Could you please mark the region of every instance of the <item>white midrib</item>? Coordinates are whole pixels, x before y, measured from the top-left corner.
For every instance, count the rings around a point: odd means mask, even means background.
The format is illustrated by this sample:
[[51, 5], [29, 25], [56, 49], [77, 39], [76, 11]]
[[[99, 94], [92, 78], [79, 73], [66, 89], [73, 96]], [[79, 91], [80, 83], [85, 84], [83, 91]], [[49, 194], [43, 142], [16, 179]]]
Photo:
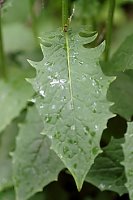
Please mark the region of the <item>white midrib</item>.
[[67, 53], [66, 51], [67, 55], [67, 60], [68, 74], [69, 83], [70, 97], [71, 104], [72, 108], [74, 108], [73, 95], [72, 83], [71, 74], [70, 58], [70, 54], [69, 41], [68, 32], [65, 32], [66, 47]]

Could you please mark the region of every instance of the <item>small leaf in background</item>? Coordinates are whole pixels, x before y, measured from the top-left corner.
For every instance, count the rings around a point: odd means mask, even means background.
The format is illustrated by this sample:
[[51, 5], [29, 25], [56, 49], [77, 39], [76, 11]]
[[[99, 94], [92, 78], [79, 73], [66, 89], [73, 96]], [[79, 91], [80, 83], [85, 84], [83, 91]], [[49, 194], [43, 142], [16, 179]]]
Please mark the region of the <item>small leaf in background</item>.
[[12, 122], [5, 130], [5, 131], [2, 132], [0, 136], [0, 191], [5, 190], [5, 189], [10, 187], [13, 186], [12, 175], [12, 162], [11, 158], [10, 153], [11, 152], [14, 150], [15, 146], [15, 138], [17, 134], [18, 130], [17, 124], [16, 122]]
[[17, 138], [16, 150], [15, 150], [13, 158], [13, 176], [16, 194], [16, 199], [19, 200], [26, 200], [30, 197], [37, 192], [42, 191], [44, 186], [45, 186], [51, 182], [57, 180], [58, 176], [58, 173], [65, 167], [55, 153], [51, 150], [50, 149], [50, 142], [48, 138], [44, 135], [40, 134], [43, 128], [43, 124], [38, 113], [38, 112], [35, 107], [31, 107], [28, 111], [27, 116], [25, 123], [21, 125], [19, 134]]
[[133, 40], [133, 34], [129, 36], [128, 36], [118, 49], [113, 55], [109, 62], [105, 63], [102, 63], [102, 67], [104, 72], [109, 75], [117, 75], [116, 80], [115, 80], [111, 83], [109, 88], [108, 91], [107, 97], [109, 101], [113, 102], [113, 104], [111, 107], [111, 111], [114, 113], [118, 114], [123, 117], [129, 121], [130, 121], [133, 114], [133, 108], [132, 104], [133, 100], [133, 94], [132, 90], [133, 86], [133, 56], [132, 51], [133, 53], [133, 48], [131, 44]]
[[3, 191], [4, 192], [0, 192], [0, 200], [17, 200], [15, 198], [15, 194], [13, 189], [11, 187], [11, 189]]
[[[31, 86], [25, 81], [26, 73], [24, 73], [24, 72], [14, 68], [11, 68], [9, 75], [9, 79], [6, 81], [5, 81], [1, 79], [0, 82], [0, 132], [15, 118], [19, 115], [21, 110], [25, 108], [26, 105], [28, 100], [31, 98], [34, 93], [34, 92]], [[14, 75], [15, 73], [15, 77]]]
[[36, 102], [37, 107], [42, 117], [44, 124], [44, 129], [45, 133], [50, 139], [52, 143], [51, 147], [57, 154], [74, 177], [79, 191], [80, 190], [84, 181], [85, 177], [94, 161], [95, 157], [101, 152], [100, 145], [99, 145], [103, 129], [106, 127], [107, 119], [112, 116], [108, 109], [110, 104], [106, 99], [106, 92], [111, 79], [105, 76], [102, 72], [99, 65], [99, 58], [102, 53], [104, 48], [103, 44], [95, 48], [90, 49], [83, 46], [84, 44], [92, 42], [96, 36], [90, 37], [85, 33], [79, 34], [75, 32], [69, 31], [70, 32], [65, 34], [60, 30], [55, 31], [57, 32], [47, 34], [46, 38], [42, 38], [43, 45], [42, 47], [44, 58], [41, 62], [38, 63], [29, 61], [36, 70], [36, 78], [29, 80], [32, 84], [34, 89], [37, 93]]
[[[34, 49], [35, 43], [33, 39], [33, 35], [31, 29], [24, 24], [18, 23], [8, 23], [10, 24], [5, 24], [3, 28], [3, 35], [5, 52], [8, 53], [15, 53], [21, 51], [21, 52], [26, 51], [32, 51], [30, 50]], [[9, 36], [10, 33], [10, 38]]]
[[0, 5], [2, 5], [2, 14], [7, 11], [7, 9], [11, 7], [12, 5], [13, 0], [0, 0]]
[[[6, 190], [2, 192], [0, 192], [0, 200], [16, 200], [15, 193], [13, 188], [8, 189], [10, 190]], [[44, 193], [38, 193], [29, 199], [27, 200], [45, 200], [45, 196]]]
[[122, 195], [127, 192], [127, 190], [124, 185], [126, 181], [125, 175], [124, 172], [124, 168], [120, 163], [122, 160], [123, 162], [124, 157], [121, 145], [124, 141], [123, 139], [112, 139], [108, 146], [103, 148], [103, 153], [99, 155], [98, 156], [95, 160], [95, 161], [85, 179], [87, 182], [91, 183], [99, 188], [101, 191], [108, 190], [116, 192], [120, 195]]
[[108, 100], [114, 103], [111, 107], [111, 111], [114, 113], [116, 113], [123, 117], [129, 121], [130, 121], [133, 114], [133, 88], [133, 70], [127, 70], [127, 71], [119, 73], [116, 79], [110, 85], [108, 90], [107, 95]]
[[133, 200], [133, 125], [132, 123], [128, 123], [128, 127], [127, 132], [125, 135], [125, 143], [122, 145], [124, 154], [124, 161], [121, 163], [123, 164], [125, 168], [125, 172], [127, 180], [127, 183], [125, 184], [129, 192], [130, 200]]
[[130, 44], [133, 42], [133, 34], [129, 36], [125, 39], [125, 40], [120, 46], [117, 51], [113, 54], [112, 58], [106, 63], [102, 63], [102, 67], [104, 72], [110, 75], [115, 75], [119, 73], [117, 72], [121, 72], [129, 69], [133, 69], [133, 45]]

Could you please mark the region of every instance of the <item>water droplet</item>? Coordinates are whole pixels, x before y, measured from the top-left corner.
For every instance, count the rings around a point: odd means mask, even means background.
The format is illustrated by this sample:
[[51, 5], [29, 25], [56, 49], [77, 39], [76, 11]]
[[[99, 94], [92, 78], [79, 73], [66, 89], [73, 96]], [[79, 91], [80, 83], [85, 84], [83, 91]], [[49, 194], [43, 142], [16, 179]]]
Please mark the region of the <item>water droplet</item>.
[[51, 80], [52, 80], [52, 76], [48, 76], [48, 79]]
[[95, 124], [95, 130], [97, 131], [99, 129], [97, 124], [96, 126]]
[[79, 65], [80, 63], [82, 66], [83, 62], [84, 61], [79, 61]]
[[86, 80], [87, 76], [86, 74], [82, 74], [82, 80]]
[[133, 137], [133, 134], [130, 134], [129, 136], [130, 138]]
[[52, 79], [52, 81], [50, 83], [51, 87], [57, 86], [55, 85], [62, 87], [60, 88], [64, 89], [64, 84], [65, 86], [66, 80], [64, 79]]
[[83, 129], [85, 133], [85, 135], [89, 134], [90, 130], [88, 126], [85, 126]]
[[53, 139], [53, 136], [51, 135], [47, 136], [51, 139]]
[[56, 140], [57, 139], [60, 139], [61, 135], [59, 131], [57, 131], [54, 136]]
[[93, 137], [94, 137], [96, 133], [94, 131], [90, 131], [90, 135]]
[[43, 132], [39, 133], [44, 136], [45, 135], [47, 135]]
[[55, 109], [57, 107], [54, 105], [52, 105], [52, 109]]
[[73, 102], [71, 100], [68, 105], [69, 110], [73, 110], [74, 109]]
[[40, 106], [40, 109], [44, 108], [44, 105], [42, 103]]
[[79, 53], [78, 52], [74, 52], [74, 55], [78, 55]]
[[61, 102], [64, 102], [66, 100], [66, 96], [64, 96], [61, 98]]
[[111, 185], [109, 185], [108, 188], [109, 189], [113, 186]]
[[52, 63], [51, 62], [47, 62], [43, 65], [48, 66], [52, 65]]
[[73, 165], [74, 169], [78, 168], [77, 167], [77, 163], [76, 163]]
[[70, 144], [77, 144], [77, 141], [72, 139], [69, 139], [68, 142]]
[[69, 150], [70, 149], [66, 146], [64, 146], [63, 149], [63, 153], [66, 154]]
[[52, 69], [53, 68], [49, 67], [47, 68], [49, 72], [52, 72]]
[[47, 123], [51, 122], [52, 118], [51, 116], [47, 115], [45, 117], [46, 124]]
[[13, 157], [14, 156], [14, 152], [9, 152], [9, 156]]
[[92, 148], [92, 153], [95, 155], [98, 153], [99, 149], [96, 145], [95, 147]]
[[97, 105], [95, 101], [92, 105], [92, 112], [95, 113], [96, 113], [96, 105]]
[[90, 140], [88, 141], [91, 146], [92, 144], [92, 140]]
[[102, 190], [106, 189], [105, 188], [105, 185], [101, 183], [98, 187]]
[[92, 81], [92, 86], [96, 86], [96, 83], [94, 79]]
[[61, 110], [59, 110], [56, 117], [57, 119], [61, 119]]
[[58, 154], [59, 158], [62, 159], [64, 157], [60, 154]]
[[36, 99], [34, 98], [33, 97], [30, 101], [34, 103], [36, 102]]
[[45, 94], [44, 90], [40, 90], [39, 93], [42, 97], [45, 97]]
[[71, 138], [70, 140], [69, 138], [68, 143], [73, 144], [73, 140]]
[[79, 109], [82, 107], [78, 106], [78, 110]]
[[71, 127], [71, 131], [72, 129], [74, 132], [75, 128], [75, 125], [72, 125]]
[[55, 73], [55, 78], [58, 78], [59, 76], [58, 72]]

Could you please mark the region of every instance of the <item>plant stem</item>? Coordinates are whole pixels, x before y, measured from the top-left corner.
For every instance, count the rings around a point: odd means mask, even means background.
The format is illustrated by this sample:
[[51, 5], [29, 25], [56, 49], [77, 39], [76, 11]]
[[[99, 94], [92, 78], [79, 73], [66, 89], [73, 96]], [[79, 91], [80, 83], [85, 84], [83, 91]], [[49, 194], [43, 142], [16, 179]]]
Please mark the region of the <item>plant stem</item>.
[[109, 0], [109, 9], [108, 16], [107, 27], [106, 40], [105, 55], [105, 61], [108, 61], [109, 60], [110, 52], [111, 43], [112, 35], [113, 20], [113, 19], [115, 8], [115, 6], [116, 0]]
[[32, 0], [30, 0], [30, 11], [32, 22], [32, 29], [34, 37], [34, 39], [37, 47], [39, 45], [38, 34], [38, 32], [36, 22], [36, 17], [35, 12], [33, 8], [34, 1]]
[[67, 28], [69, 24], [68, 24], [69, 10], [69, 0], [62, 0], [62, 27], [65, 33], [66, 31], [67, 33]]
[[1, 6], [0, 8], [0, 77], [5, 78], [6, 78], [6, 69], [5, 62], [4, 49], [3, 44], [2, 29], [2, 23], [1, 10]]

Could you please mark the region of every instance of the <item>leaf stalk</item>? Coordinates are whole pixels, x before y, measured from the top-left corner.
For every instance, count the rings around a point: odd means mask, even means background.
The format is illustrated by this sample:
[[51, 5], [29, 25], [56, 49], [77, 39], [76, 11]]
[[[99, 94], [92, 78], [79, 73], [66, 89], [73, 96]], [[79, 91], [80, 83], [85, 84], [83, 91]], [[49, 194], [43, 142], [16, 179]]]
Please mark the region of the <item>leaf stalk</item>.
[[30, 12], [32, 24], [32, 30], [34, 38], [36, 45], [37, 47], [39, 44], [38, 35], [38, 31], [36, 21], [37, 21], [36, 18], [35, 12], [33, 8], [34, 2], [34, 0], [30, 0]]
[[6, 67], [5, 62], [4, 47], [3, 43], [2, 28], [2, 18], [1, 9], [1, 5], [0, 7], [0, 77], [5, 78], [6, 78]]
[[69, 23], [68, 21], [69, 13], [69, 0], [62, 0], [62, 27], [64, 32], [67, 32]]
[[108, 59], [109, 61], [110, 51], [112, 36], [113, 21], [113, 20], [115, 8], [116, 0], [109, 0], [109, 9], [107, 23], [107, 28], [106, 39], [105, 54], [105, 60], [107, 63]]

